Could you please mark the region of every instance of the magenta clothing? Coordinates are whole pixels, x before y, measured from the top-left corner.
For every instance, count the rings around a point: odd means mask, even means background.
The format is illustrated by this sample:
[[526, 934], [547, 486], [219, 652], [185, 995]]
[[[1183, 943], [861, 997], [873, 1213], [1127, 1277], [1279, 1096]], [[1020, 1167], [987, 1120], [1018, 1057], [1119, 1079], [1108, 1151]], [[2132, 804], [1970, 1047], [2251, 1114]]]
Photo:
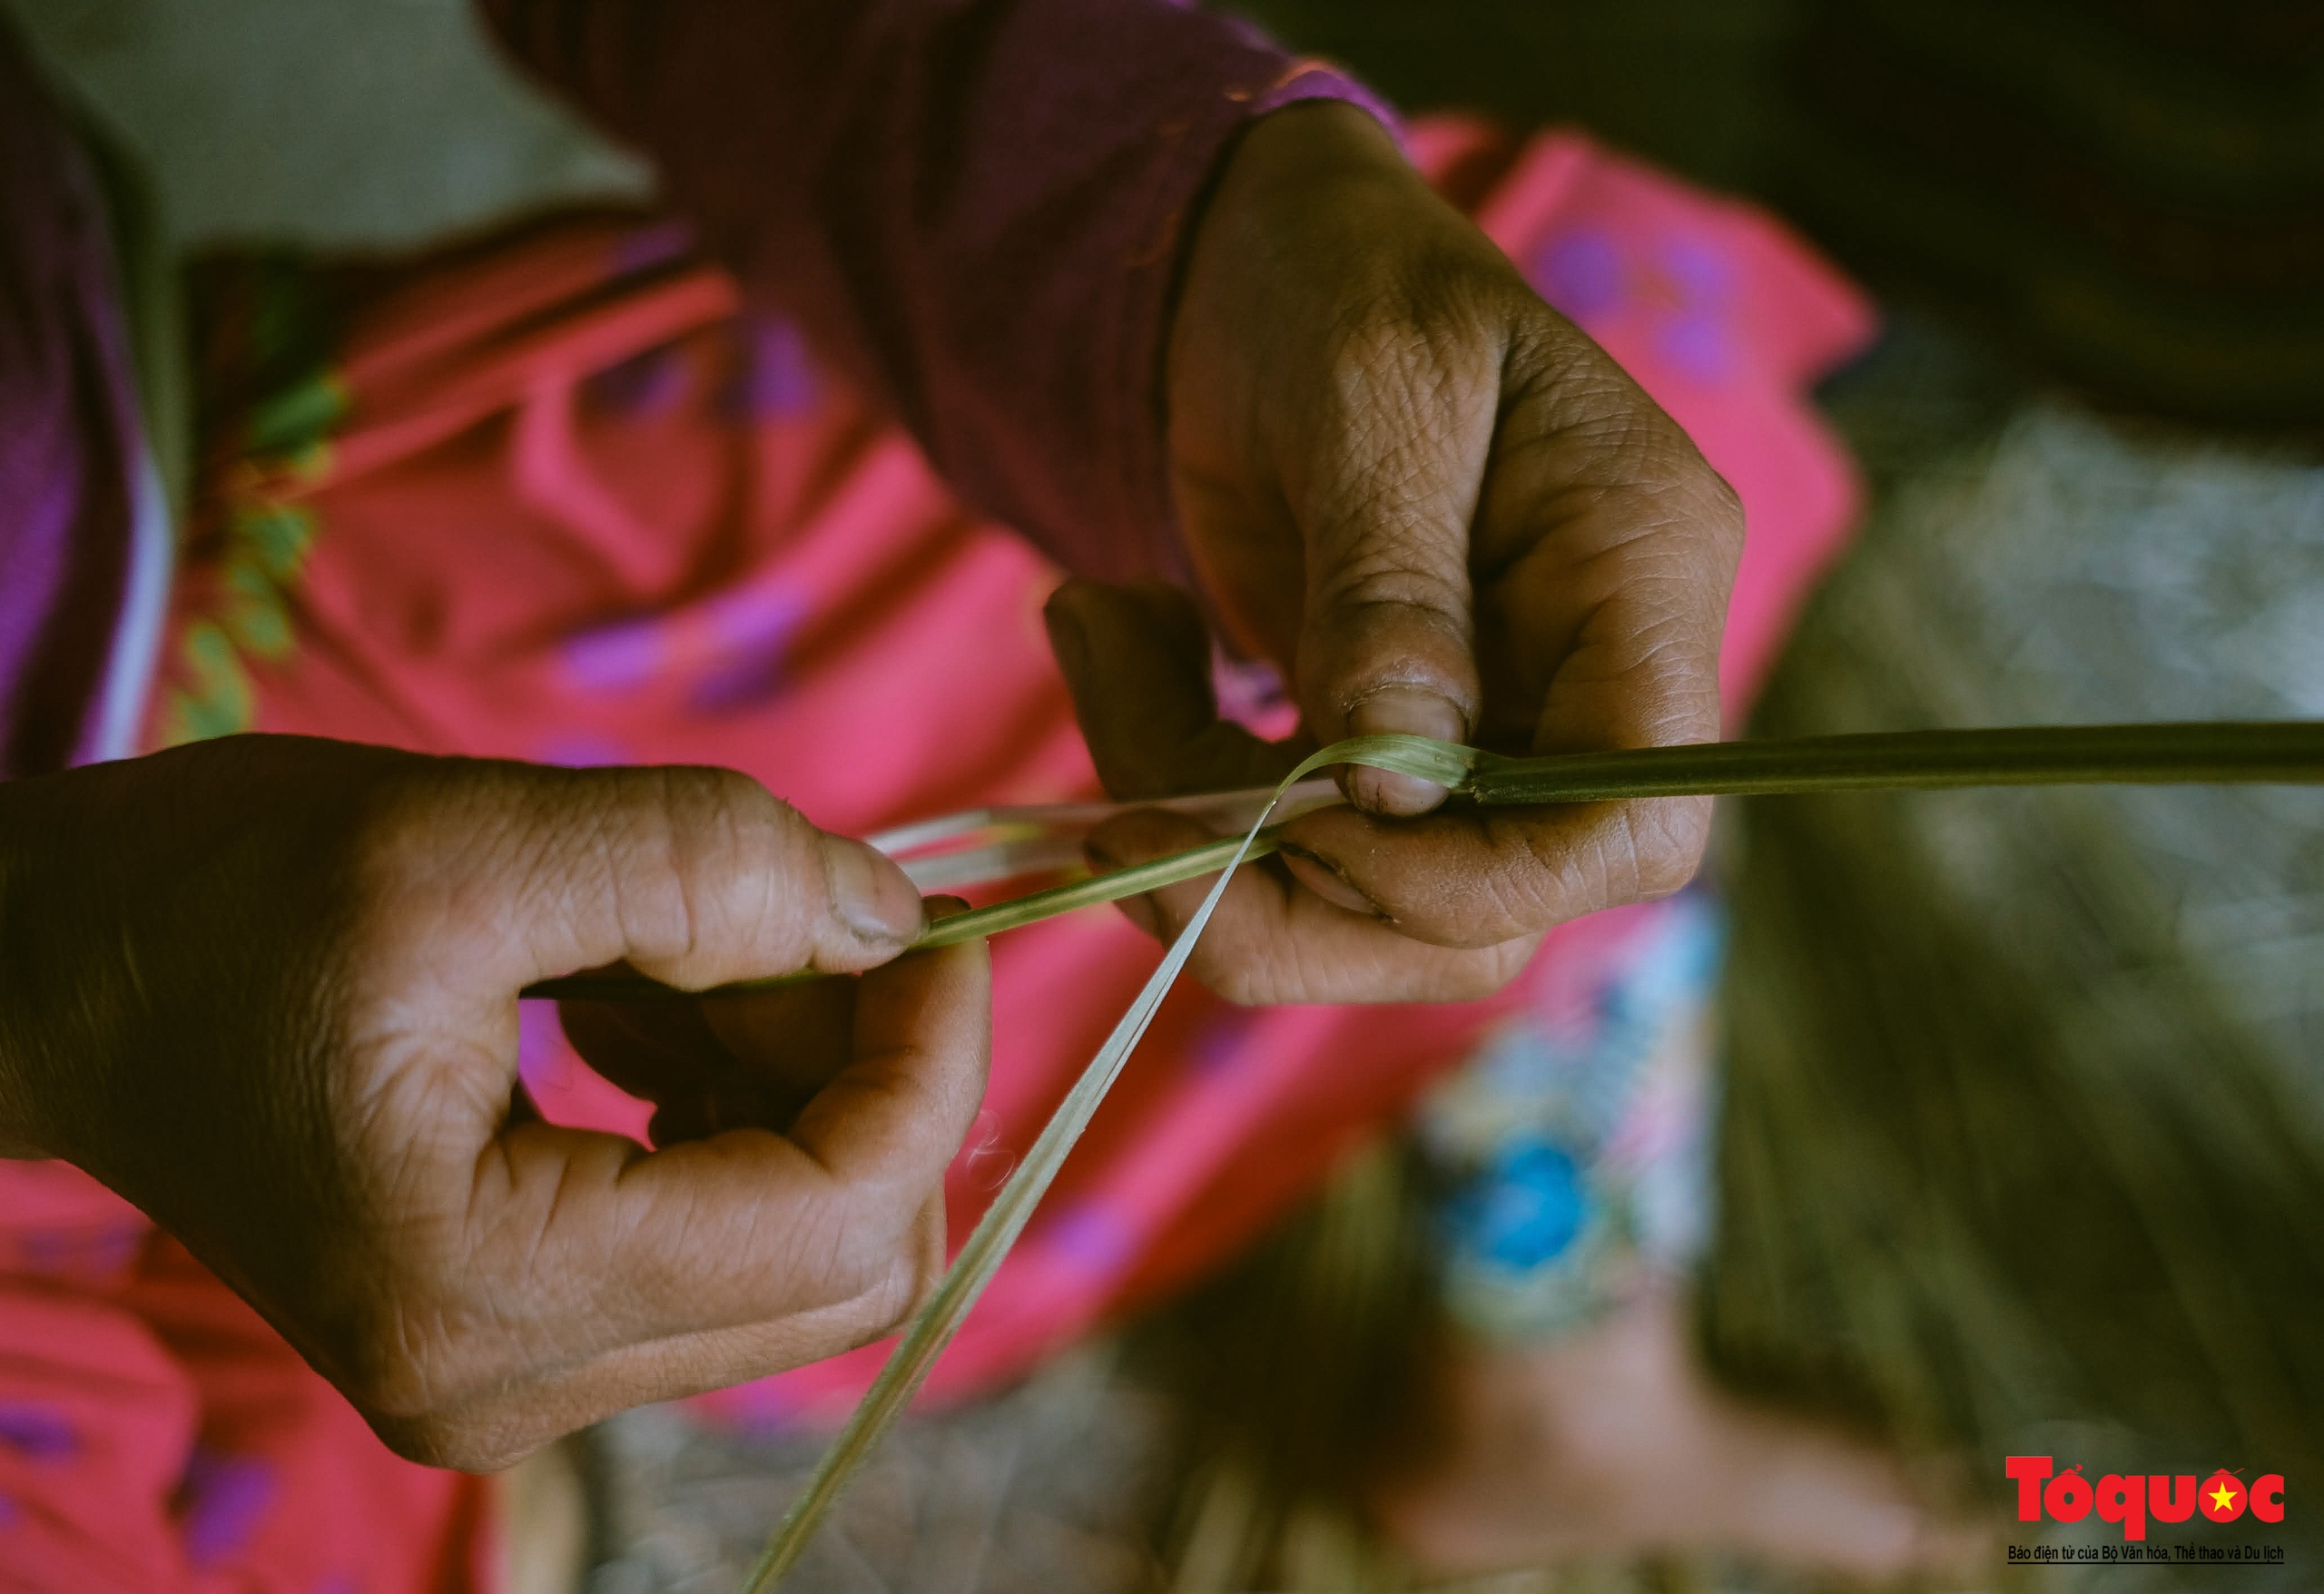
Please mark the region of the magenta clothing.
[[106, 675], [128, 608], [140, 513], [151, 516], [141, 425], [104, 201], [93, 164], [48, 99], [5, 25], [0, 22], [0, 780], [128, 751], [118, 734], [108, 747]]
[[516, 53], [659, 163], [674, 207], [696, 220], [751, 296], [780, 309], [806, 330], [820, 354], [902, 421], [963, 501], [1025, 534], [1069, 570], [1107, 579], [1187, 574], [1174, 527], [1163, 456], [1160, 382], [1167, 310], [1190, 217], [1233, 136], [1256, 116], [1303, 98], [1341, 97], [1389, 114], [1344, 76], [1294, 60], [1236, 21], [1156, 0], [482, 0]]

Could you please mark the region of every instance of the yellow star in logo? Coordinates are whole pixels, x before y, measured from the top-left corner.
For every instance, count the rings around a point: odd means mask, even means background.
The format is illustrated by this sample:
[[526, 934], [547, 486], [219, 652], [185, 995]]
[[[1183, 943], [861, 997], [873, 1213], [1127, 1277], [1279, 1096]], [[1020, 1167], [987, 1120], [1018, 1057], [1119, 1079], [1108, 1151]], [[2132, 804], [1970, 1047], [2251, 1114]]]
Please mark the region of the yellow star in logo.
[[2235, 1497], [2234, 1491], [2225, 1483], [2221, 1483], [2209, 1497], [2216, 1509], [2221, 1511], [2228, 1510], [2233, 1503]]

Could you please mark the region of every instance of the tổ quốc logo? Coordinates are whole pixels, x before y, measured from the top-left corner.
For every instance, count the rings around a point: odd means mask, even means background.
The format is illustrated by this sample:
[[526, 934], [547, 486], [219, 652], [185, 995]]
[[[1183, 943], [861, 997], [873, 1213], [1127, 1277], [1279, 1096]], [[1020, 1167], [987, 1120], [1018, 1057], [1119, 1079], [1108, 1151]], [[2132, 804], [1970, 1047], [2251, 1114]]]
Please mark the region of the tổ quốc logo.
[[[2010, 1456], [2004, 1470], [2015, 1487], [2018, 1520], [2076, 1525], [2091, 1517], [2120, 1527], [2125, 1547], [2143, 1544], [2151, 1523], [2222, 1526], [2240, 1522], [2275, 1526], [2285, 1520], [2285, 1481], [2282, 1473], [2265, 1473], [2246, 1481], [2240, 1469], [2217, 1469], [2207, 1479], [2192, 1474], [2105, 1473], [2093, 1480], [2079, 1464], [2059, 1471], [2052, 1456]], [[2119, 1559], [2225, 1560], [2282, 1560], [2280, 1546], [2189, 1544]], [[2112, 1545], [2011, 1548], [2010, 1559], [2118, 1559]]]

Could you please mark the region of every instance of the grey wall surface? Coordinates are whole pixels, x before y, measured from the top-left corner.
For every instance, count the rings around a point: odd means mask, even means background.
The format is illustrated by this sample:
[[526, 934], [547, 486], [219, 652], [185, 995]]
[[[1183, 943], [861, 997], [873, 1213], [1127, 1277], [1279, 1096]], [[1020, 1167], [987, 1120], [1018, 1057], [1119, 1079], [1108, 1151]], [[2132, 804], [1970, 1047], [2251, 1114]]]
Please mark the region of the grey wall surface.
[[[157, 179], [175, 235], [189, 244], [275, 238], [343, 247], [409, 243], [549, 201], [645, 192], [648, 174], [527, 84], [493, 53], [470, 15], [470, 0], [5, 0], [46, 57], [118, 126]], [[1412, 109], [1459, 104], [1490, 111], [1521, 127], [1547, 120], [1579, 120], [1609, 138], [1721, 187], [1758, 187], [1772, 62], [1794, 21], [1797, 0], [1216, 0], [1250, 15], [1296, 47], [1340, 56]]]
[[1576, 122], [1605, 139], [1716, 187], [1756, 191], [1766, 179], [1781, 58], [1801, 22], [1802, 0], [1210, 0], [1256, 19], [1292, 46], [1344, 61], [1407, 110], [1462, 108], [1484, 111], [1521, 130], [1548, 122]]
[[337, 247], [392, 247], [445, 234], [556, 200], [646, 192], [650, 179], [643, 164], [596, 137], [497, 57], [463, 0], [1, 0], [54, 72], [81, 92], [147, 166], [173, 237], [185, 245], [272, 239]]

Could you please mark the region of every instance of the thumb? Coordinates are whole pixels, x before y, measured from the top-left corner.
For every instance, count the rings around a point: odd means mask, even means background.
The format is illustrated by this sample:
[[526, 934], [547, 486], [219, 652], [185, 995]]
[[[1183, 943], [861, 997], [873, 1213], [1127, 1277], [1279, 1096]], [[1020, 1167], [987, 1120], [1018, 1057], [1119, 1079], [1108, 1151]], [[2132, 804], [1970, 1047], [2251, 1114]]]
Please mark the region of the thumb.
[[886, 962], [918, 935], [925, 920], [919, 894], [897, 866], [863, 843], [822, 831], [753, 781], [734, 771], [685, 767], [568, 771], [498, 764], [485, 767], [497, 802], [464, 792], [471, 823], [421, 825], [408, 855], [394, 861], [399, 885], [433, 932], [435, 970], [491, 1001], [532, 980], [619, 962], [685, 989], [806, 969], [848, 973]]
[[439, 1465], [499, 1466], [552, 1436], [628, 1406], [731, 1384], [840, 1353], [891, 1329], [934, 1282], [943, 1264], [942, 1177], [980, 1105], [989, 1054], [990, 979], [980, 941], [901, 958], [862, 977], [847, 1040], [851, 1058], [783, 1134], [745, 1127], [648, 1152], [616, 1136], [515, 1122], [442, 1188], [454, 1198], [449, 1222], [403, 1226], [427, 1250], [371, 1341], [369, 1377], [358, 1376], [359, 1404], [396, 1449]]
[[[1354, 735], [1401, 733], [1462, 742], [1478, 721], [1481, 690], [1474, 653], [1468, 538], [1492, 432], [1499, 382], [1491, 363], [1479, 359], [1475, 371], [1440, 366], [1428, 381], [1395, 379], [1401, 362], [1382, 361], [1387, 379], [1360, 384], [1319, 453], [1326, 462], [1297, 502], [1308, 570], [1296, 674], [1302, 704], [1320, 743]], [[1373, 812], [1409, 816], [1435, 807], [1444, 789], [1417, 777], [1359, 767], [1343, 776], [1350, 800]]]

